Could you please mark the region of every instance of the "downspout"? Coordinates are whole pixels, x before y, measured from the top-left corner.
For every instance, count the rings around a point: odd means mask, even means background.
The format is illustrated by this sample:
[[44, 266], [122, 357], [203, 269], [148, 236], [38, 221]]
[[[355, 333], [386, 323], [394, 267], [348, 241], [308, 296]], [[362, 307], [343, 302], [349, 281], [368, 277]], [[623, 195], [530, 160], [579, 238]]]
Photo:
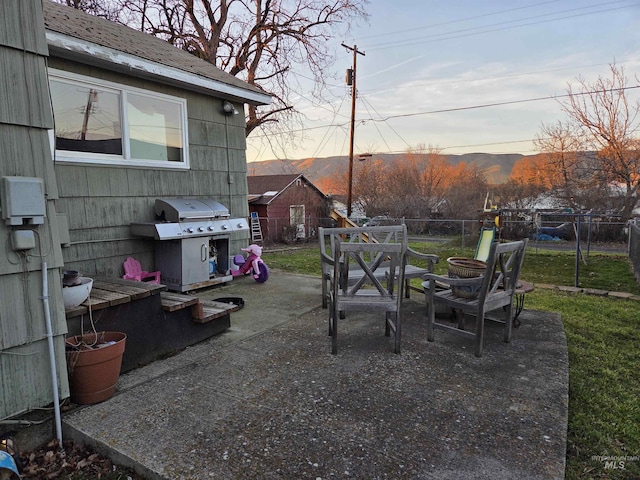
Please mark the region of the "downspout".
[[42, 296], [45, 318], [50, 361], [53, 394], [54, 398], [55, 423], [58, 443], [59, 448], [62, 448], [62, 434], [60, 408], [55, 353], [49, 303], [48, 290], [47, 262], [42, 262]]
[[231, 173], [231, 167], [229, 147], [229, 132], [228, 119], [228, 115], [225, 111], [224, 117], [225, 121], [225, 143], [227, 170], [228, 197], [228, 208], [231, 208], [232, 196], [232, 187], [233, 179]]

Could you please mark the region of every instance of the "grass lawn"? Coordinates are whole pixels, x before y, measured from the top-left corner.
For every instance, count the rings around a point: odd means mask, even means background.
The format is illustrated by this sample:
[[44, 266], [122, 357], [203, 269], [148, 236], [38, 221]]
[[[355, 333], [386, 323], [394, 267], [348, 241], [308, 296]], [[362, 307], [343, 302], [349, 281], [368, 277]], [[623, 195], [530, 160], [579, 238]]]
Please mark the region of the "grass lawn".
[[[569, 407], [566, 479], [640, 479], [640, 302], [581, 294], [566, 294], [549, 290], [537, 290], [527, 296], [526, 309], [560, 312], [568, 344], [569, 366]], [[584, 288], [640, 294], [627, 255], [591, 252], [585, 263], [579, 263], [579, 286]], [[575, 281], [575, 252], [561, 252], [528, 248], [521, 276], [532, 283], [573, 286]], [[317, 245], [307, 245], [300, 248], [264, 252], [263, 258], [272, 269], [320, 276], [319, 250]], [[473, 256], [475, 250], [450, 243], [412, 243], [412, 248], [422, 252], [437, 254], [441, 260], [436, 269], [437, 273], [445, 274], [447, 269], [446, 258], [453, 256]]]

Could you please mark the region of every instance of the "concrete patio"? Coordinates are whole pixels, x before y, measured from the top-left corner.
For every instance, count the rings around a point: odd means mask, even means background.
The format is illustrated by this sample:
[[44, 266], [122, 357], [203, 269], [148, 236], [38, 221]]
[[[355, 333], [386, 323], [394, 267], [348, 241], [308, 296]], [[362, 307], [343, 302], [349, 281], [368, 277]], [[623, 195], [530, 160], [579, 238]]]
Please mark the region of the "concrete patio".
[[501, 326], [488, 323], [483, 358], [475, 358], [470, 340], [437, 330], [435, 342], [427, 343], [423, 298], [415, 292], [403, 308], [402, 354], [392, 354], [391, 340], [384, 336], [384, 319], [355, 313], [339, 323], [339, 355], [331, 355], [326, 310], [321, 310], [320, 278], [274, 272], [264, 285], [244, 276], [221, 288], [197, 292], [204, 300], [237, 295], [245, 300], [245, 308], [231, 314], [231, 329], [170, 357], [121, 375], [115, 396], [103, 403], [74, 410], [63, 416], [64, 437], [92, 444], [98, 451], [152, 479], [254, 478], [479, 479], [564, 479], [568, 392], [568, 366], [566, 342], [560, 317], [555, 313], [524, 310], [510, 344], [503, 343]]

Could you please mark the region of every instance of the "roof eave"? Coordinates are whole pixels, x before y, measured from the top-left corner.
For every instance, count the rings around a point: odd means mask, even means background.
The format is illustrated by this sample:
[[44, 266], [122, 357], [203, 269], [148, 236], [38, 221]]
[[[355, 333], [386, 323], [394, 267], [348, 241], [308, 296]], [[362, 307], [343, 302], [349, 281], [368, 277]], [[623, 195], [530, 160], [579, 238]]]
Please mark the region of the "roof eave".
[[50, 53], [58, 57], [81, 62], [86, 64], [135, 75], [139, 77], [209, 95], [213, 95], [226, 99], [254, 105], [267, 105], [271, 103], [271, 99], [268, 95], [192, 74], [176, 68], [161, 64], [126, 53], [56, 32], [47, 30], [46, 37]]

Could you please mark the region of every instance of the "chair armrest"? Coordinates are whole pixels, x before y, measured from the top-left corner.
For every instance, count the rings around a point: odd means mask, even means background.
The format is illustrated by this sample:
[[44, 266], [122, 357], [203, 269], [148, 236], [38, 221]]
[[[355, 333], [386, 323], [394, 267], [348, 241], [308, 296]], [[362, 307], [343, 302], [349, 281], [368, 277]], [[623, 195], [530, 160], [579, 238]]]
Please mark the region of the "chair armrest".
[[439, 257], [434, 254], [429, 254], [418, 252], [409, 247], [407, 249], [407, 256], [409, 257], [428, 261], [428, 268], [429, 272], [433, 272], [433, 268], [435, 264], [439, 263]]
[[321, 259], [321, 269], [323, 276], [331, 277], [333, 272], [334, 260], [333, 258], [322, 252], [320, 253]]
[[423, 286], [428, 285], [431, 280], [433, 280], [438, 284], [443, 284], [449, 286], [478, 286], [482, 285], [483, 280], [483, 276], [476, 277], [470, 278], [453, 278], [448, 276], [444, 276], [438, 275], [432, 273], [427, 273], [422, 277], [424, 281]]
[[324, 264], [332, 266], [334, 265], [334, 261], [333, 258], [326, 254], [322, 252], [320, 253], [321, 259], [321, 264]]

